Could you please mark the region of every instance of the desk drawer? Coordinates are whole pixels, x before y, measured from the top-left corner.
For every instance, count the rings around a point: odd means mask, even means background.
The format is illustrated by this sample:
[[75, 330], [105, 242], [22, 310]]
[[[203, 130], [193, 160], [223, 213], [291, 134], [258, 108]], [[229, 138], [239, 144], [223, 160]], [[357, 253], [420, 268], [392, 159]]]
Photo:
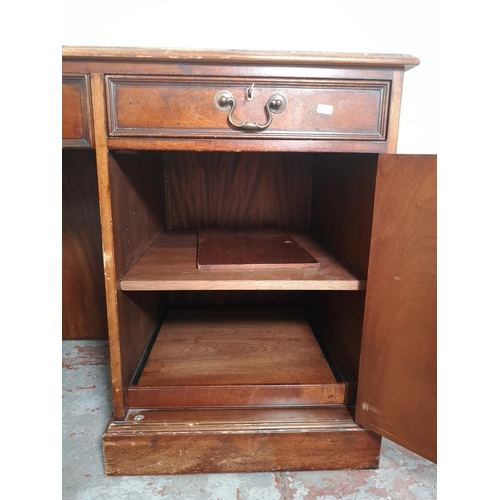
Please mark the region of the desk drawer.
[[62, 78], [62, 147], [92, 147], [92, 130], [89, 75], [75, 75], [65, 74]]
[[391, 81], [386, 80], [274, 79], [214, 78], [135, 76], [110, 76], [105, 77], [108, 105], [108, 133], [110, 137], [163, 137], [234, 138], [305, 139], [347, 141], [382, 141], [386, 139]]

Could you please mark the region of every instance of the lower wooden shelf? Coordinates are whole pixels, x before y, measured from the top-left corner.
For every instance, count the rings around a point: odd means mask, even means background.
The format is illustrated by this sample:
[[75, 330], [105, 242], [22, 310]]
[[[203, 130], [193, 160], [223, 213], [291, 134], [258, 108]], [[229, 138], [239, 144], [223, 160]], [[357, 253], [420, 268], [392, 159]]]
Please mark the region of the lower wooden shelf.
[[381, 437], [356, 425], [346, 406], [323, 408], [213, 410], [131, 410], [124, 422], [111, 422], [103, 437], [103, 447], [106, 475], [152, 475], [169, 474], [311, 470], [362, 469], [378, 467]]
[[345, 399], [345, 383], [336, 379], [302, 311], [291, 310], [175, 310], [168, 312], [159, 332], [136, 385], [129, 386], [128, 392], [130, 408], [243, 407], [301, 406], [343, 404]]

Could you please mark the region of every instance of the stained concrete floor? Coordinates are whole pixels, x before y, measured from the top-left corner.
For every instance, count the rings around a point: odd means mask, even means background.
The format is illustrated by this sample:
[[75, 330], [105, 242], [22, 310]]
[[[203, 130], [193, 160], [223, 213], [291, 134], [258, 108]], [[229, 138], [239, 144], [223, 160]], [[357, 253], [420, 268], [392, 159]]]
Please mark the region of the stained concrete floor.
[[112, 414], [109, 368], [108, 346], [106, 341], [63, 341], [62, 348], [63, 385], [62, 408], [62, 499], [67, 500], [136, 500], [159, 499], [198, 500], [370, 500], [378, 499], [395, 500], [430, 500], [436, 498], [437, 470], [434, 464], [383, 438], [379, 470], [364, 471], [341, 471], [228, 474], [121, 477], [108, 477], [104, 475], [100, 440]]

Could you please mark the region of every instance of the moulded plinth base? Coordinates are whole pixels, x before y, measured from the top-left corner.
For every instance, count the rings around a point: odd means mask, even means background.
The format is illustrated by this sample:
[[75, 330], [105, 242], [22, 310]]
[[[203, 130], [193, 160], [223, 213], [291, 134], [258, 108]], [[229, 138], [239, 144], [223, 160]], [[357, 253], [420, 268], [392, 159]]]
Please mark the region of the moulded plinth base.
[[106, 475], [157, 475], [238, 472], [288, 471], [297, 470], [365, 469], [378, 467], [381, 437], [356, 425], [346, 408], [340, 407], [249, 410], [168, 410], [131, 411], [124, 422], [112, 422], [103, 436], [103, 446]]

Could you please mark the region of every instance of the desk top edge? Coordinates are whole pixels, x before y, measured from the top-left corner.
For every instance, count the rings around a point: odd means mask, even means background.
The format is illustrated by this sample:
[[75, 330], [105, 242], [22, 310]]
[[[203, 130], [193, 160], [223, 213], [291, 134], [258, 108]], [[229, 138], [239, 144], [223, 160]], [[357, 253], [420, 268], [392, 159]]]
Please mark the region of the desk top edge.
[[256, 64], [285, 64], [308, 65], [347, 66], [402, 67], [406, 70], [418, 65], [420, 61], [415, 57], [404, 54], [345, 53], [285, 51], [260, 51], [197, 49], [159, 48], [111, 47], [70, 46], [62, 46], [62, 59], [92, 59], [182, 62]]

